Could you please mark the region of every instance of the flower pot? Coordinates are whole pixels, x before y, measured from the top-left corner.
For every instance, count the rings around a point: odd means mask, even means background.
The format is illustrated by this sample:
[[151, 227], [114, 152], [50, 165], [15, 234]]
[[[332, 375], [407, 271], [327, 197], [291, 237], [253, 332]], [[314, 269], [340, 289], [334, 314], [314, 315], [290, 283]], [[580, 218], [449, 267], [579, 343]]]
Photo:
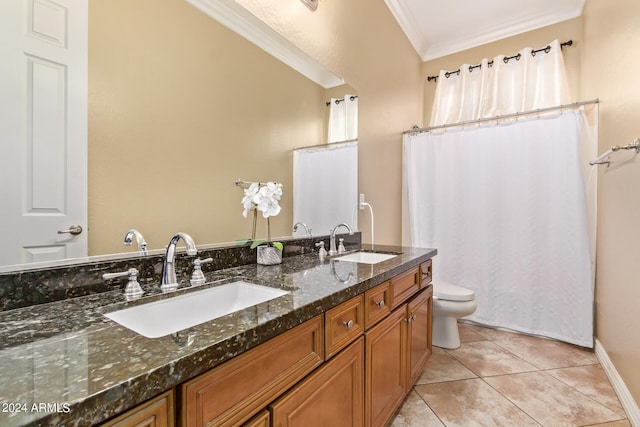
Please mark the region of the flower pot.
[[270, 246], [257, 246], [257, 263], [261, 265], [274, 265], [282, 263], [282, 251], [276, 247]]

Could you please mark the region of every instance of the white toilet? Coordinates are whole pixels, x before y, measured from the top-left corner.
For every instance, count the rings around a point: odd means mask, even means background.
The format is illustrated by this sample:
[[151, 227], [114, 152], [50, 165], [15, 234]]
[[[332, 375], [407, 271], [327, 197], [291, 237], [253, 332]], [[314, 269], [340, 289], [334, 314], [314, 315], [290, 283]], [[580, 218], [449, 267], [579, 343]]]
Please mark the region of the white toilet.
[[442, 281], [433, 281], [433, 331], [432, 342], [434, 346], [450, 349], [454, 349], [460, 347], [460, 342], [457, 319], [472, 314], [477, 308], [474, 292], [468, 289]]

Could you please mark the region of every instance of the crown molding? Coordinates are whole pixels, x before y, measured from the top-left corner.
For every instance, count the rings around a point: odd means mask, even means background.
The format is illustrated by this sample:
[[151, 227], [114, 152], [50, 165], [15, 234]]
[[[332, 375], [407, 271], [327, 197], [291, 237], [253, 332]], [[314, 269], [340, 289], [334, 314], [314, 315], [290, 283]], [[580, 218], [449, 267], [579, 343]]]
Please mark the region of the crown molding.
[[257, 46], [263, 50], [326, 89], [344, 84], [344, 80], [336, 76], [315, 60], [273, 29], [233, 0], [184, 0], [188, 3]]
[[484, 30], [480, 33], [475, 35], [466, 34], [457, 39], [451, 39], [429, 42], [421, 30], [421, 26], [413, 16], [405, 1], [401, 0], [385, 0], [387, 6], [405, 33], [408, 39], [422, 60], [427, 61], [479, 46], [529, 31], [571, 19], [581, 16], [586, 0], [575, 0], [573, 5], [560, 10], [529, 17], [503, 25], [499, 25], [490, 30]]

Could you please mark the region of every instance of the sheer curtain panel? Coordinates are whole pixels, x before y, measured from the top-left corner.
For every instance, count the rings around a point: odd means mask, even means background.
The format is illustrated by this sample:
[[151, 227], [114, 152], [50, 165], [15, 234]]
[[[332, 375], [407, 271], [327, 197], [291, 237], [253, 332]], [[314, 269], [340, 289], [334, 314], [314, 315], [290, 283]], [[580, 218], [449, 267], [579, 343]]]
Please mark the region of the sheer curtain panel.
[[330, 143], [354, 140], [358, 138], [358, 97], [354, 95], [345, 94], [344, 98], [339, 99], [335, 98], [331, 98], [329, 106], [328, 137], [328, 142]]
[[472, 120], [566, 104], [570, 102], [562, 51], [558, 39], [548, 44], [549, 52], [542, 51], [532, 54], [534, 48], [525, 48], [512, 57], [498, 56], [491, 61], [483, 59], [478, 67], [467, 64], [461, 65], [459, 73], [451, 73], [441, 69], [438, 78], [430, 125], [435, 126]]

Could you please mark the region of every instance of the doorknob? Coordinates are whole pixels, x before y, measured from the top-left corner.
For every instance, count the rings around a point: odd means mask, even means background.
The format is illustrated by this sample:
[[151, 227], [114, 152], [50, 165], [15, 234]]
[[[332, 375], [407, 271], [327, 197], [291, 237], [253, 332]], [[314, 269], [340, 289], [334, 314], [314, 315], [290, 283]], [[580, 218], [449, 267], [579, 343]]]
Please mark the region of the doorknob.
[[57, 233], [60, 234], [65, 234], [67, 233], [73, 235], [78, 235], [82, 233], [83, 229], [80, 225], [72, 225], [66, 230], [58, 230]]

